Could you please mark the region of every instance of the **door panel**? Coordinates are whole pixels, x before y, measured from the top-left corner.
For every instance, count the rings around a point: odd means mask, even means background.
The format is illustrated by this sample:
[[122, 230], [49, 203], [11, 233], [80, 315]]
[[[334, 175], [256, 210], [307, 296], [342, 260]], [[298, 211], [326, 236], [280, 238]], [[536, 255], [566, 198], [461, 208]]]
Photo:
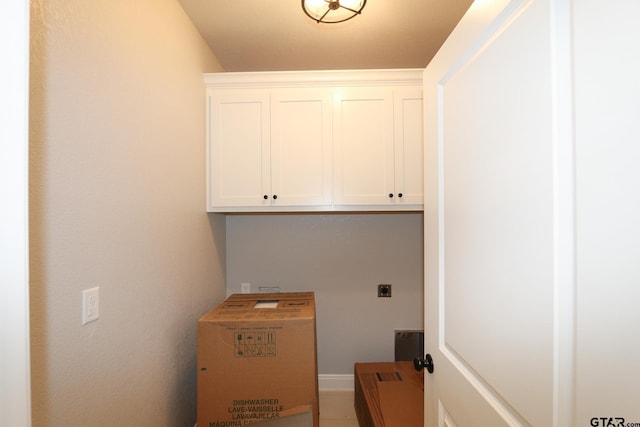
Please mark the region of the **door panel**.
[[393, 112], [393, 93], [390, 89], [370, 88], [350, 88], [336, 91], [334, 102], [334, 136], [335, 156], [334, 180], [335, 186], [334, 205], [382, 205], [390, 203], [389, 194], [394, 193]]
[[452, 419], [445, 407], [441, 404], [439, 406], [439, 425], [443, 427], [458, 427]]
[[220, 91], [212, 94], [209, 98], [208, 114], [210, 115], [210, 129], [208, 129], [208, 147], [209, 165], [208, 176], [209, 196], [208, 206], [254, 206], [262, 204], [269, 204], [270, 200], [263, 200], [263, 194], [271, 195], [269, 150], [270, 138], [269, 95], [264, 93], [231, 93]]
[[332, 99], [330, 90], [326, 89], [312, 90], [308, 89], [294, 90], [282, 90], [272, 94], [271, 100], [271, 175], [272, 191], [278, 198], [272, 202], [274, 206], [331, 205], [331, 131], [332, 127], [331, 104]]
[[558, 425], [572, 413], [571, 401], [557, 399], [560, 394], [570, 388], [570, 377], [561, 377], [559, 367], [571, 359], [573, 301], [569, 296], [560, 310], [559, 304], [564, 289], [573, 287], [572, 277], [564, 272], [572, 269], [572, 234], [562, 234], [565, 215], [573, 210], [572, 197], [558, 197], [571, 191], [564, 179], [573, 175], [571, 157], [563, 158], [558, 154], [571, 145], [571, 134], [559, 133], [558, 121], [561, 115], [570, 124], [570, 113], [558, 105], [558, 92], [564, 88], [561, 79], [568, 66], [556, 60], [565, 54], [570, 57], [564, 33], [557, 31], [555, 19], [563, 19], [553, 0], [508, 1], [476, 2], [425, 72], [425, 254], [425, 348], [433, 354], [436, 371], [425, 379], [425, 411], [428, 425], [534, 425], [545, 426]]
[[[553, 353], [553, 211], [551, 207], [553, 195], [550, 104], [552, 96], [549, 75], [549, 24], [534, 29], [533, 22], [537, 14], [549, 14], [543, 1], [532, 3], [478, 54], [443, 84], [441, 98], [444, 105], [443, 139], [441, 147], [443, 158], [440, 179], [444, 184], [442, 200], [444, 217], [441, 238], [445, 243], [443, 280], [441, 284], [444, 305], [440, 320], [445, 326], [442, 342], [444, 354], [477, 380], [493, 389], [492, 397], [514, 407], [514, 416], [538, 425], [550, 425], [551, 393], [545, 393], [542, 399], [527, 399], [531, 390], [551, 390]], [[501, 57], [509, 58], [519, 54], [521, 48], [527, 51], [526, 61], [509, 61], [496, 67]], [[526, 36], [532, 30], [535, 37]]]
[[407, 89], [405, 90], [395, 90], [394, 95], [394, 146], [395, 176], [394, 185], [396, 194], [400, 193], [404, 195], [396, 199], [396, 203], [423, 205], [423, 199], [423, 141], [422, 122], [423, 116], [422, 101], [422, 90]]

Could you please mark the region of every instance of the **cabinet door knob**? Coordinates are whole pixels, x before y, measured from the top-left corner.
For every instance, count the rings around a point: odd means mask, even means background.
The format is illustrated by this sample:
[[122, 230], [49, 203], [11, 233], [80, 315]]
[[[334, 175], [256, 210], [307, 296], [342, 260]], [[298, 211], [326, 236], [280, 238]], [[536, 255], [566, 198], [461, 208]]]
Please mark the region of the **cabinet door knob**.
[[273, 197], [274, 200], [278, 198], [278, 196], [274, 194]]
[[265, 194], [263, 197], [266, 201], [268, 199], [268, 195]]
[[401, 198], [403, 197], [403, 193], [398, 193], [398, 197]]
[[393, 198], [393, 193], [389, 193], [388, 196], [389, 198]]

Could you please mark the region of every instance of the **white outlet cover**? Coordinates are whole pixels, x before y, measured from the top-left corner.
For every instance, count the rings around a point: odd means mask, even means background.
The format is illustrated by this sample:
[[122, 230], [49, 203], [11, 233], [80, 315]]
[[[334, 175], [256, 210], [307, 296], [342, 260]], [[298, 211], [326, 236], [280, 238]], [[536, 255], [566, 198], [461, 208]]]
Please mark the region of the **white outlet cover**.
[[99, 319], [99, 287], [94, 287], [94, 288], [83, 290], [82, 295], [82, 325], [84, 325], [95, 320]]

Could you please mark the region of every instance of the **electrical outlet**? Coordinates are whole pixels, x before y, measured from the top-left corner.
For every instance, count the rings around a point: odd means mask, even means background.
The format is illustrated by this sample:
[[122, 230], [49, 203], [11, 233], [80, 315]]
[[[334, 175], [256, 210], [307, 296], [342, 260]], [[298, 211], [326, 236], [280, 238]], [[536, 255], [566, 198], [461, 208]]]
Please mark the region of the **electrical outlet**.
[[259, 293], [278, 293], [281, 291], [280, 286], [259, 286], [258, 289], [259, 289]]
[[392, 284], [379, 284], [377, 288], [378, 296], [379, 297], [390, 297], [392, 296], [391, 292], [392, 288]]
[[251, 292], [251, 284], [249, 283], [241, 283], [241, 293], [246, 294]]
[[94, 287], [94, 288], [83, 290], [82, 295], [82, 325], [84, 325], [95, 320], [99, 319], [99, 287]]

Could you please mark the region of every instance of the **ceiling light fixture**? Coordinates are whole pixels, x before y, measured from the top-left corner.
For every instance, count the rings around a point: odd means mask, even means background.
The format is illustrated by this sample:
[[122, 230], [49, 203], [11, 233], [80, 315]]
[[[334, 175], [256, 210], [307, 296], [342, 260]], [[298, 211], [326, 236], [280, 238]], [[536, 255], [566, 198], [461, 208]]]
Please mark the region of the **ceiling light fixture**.
[[360, 14], [366, 4], [366, 0], [302, 0], [302, 8], [306, 15], [318, 23], [338, 23], [346, 21]]

